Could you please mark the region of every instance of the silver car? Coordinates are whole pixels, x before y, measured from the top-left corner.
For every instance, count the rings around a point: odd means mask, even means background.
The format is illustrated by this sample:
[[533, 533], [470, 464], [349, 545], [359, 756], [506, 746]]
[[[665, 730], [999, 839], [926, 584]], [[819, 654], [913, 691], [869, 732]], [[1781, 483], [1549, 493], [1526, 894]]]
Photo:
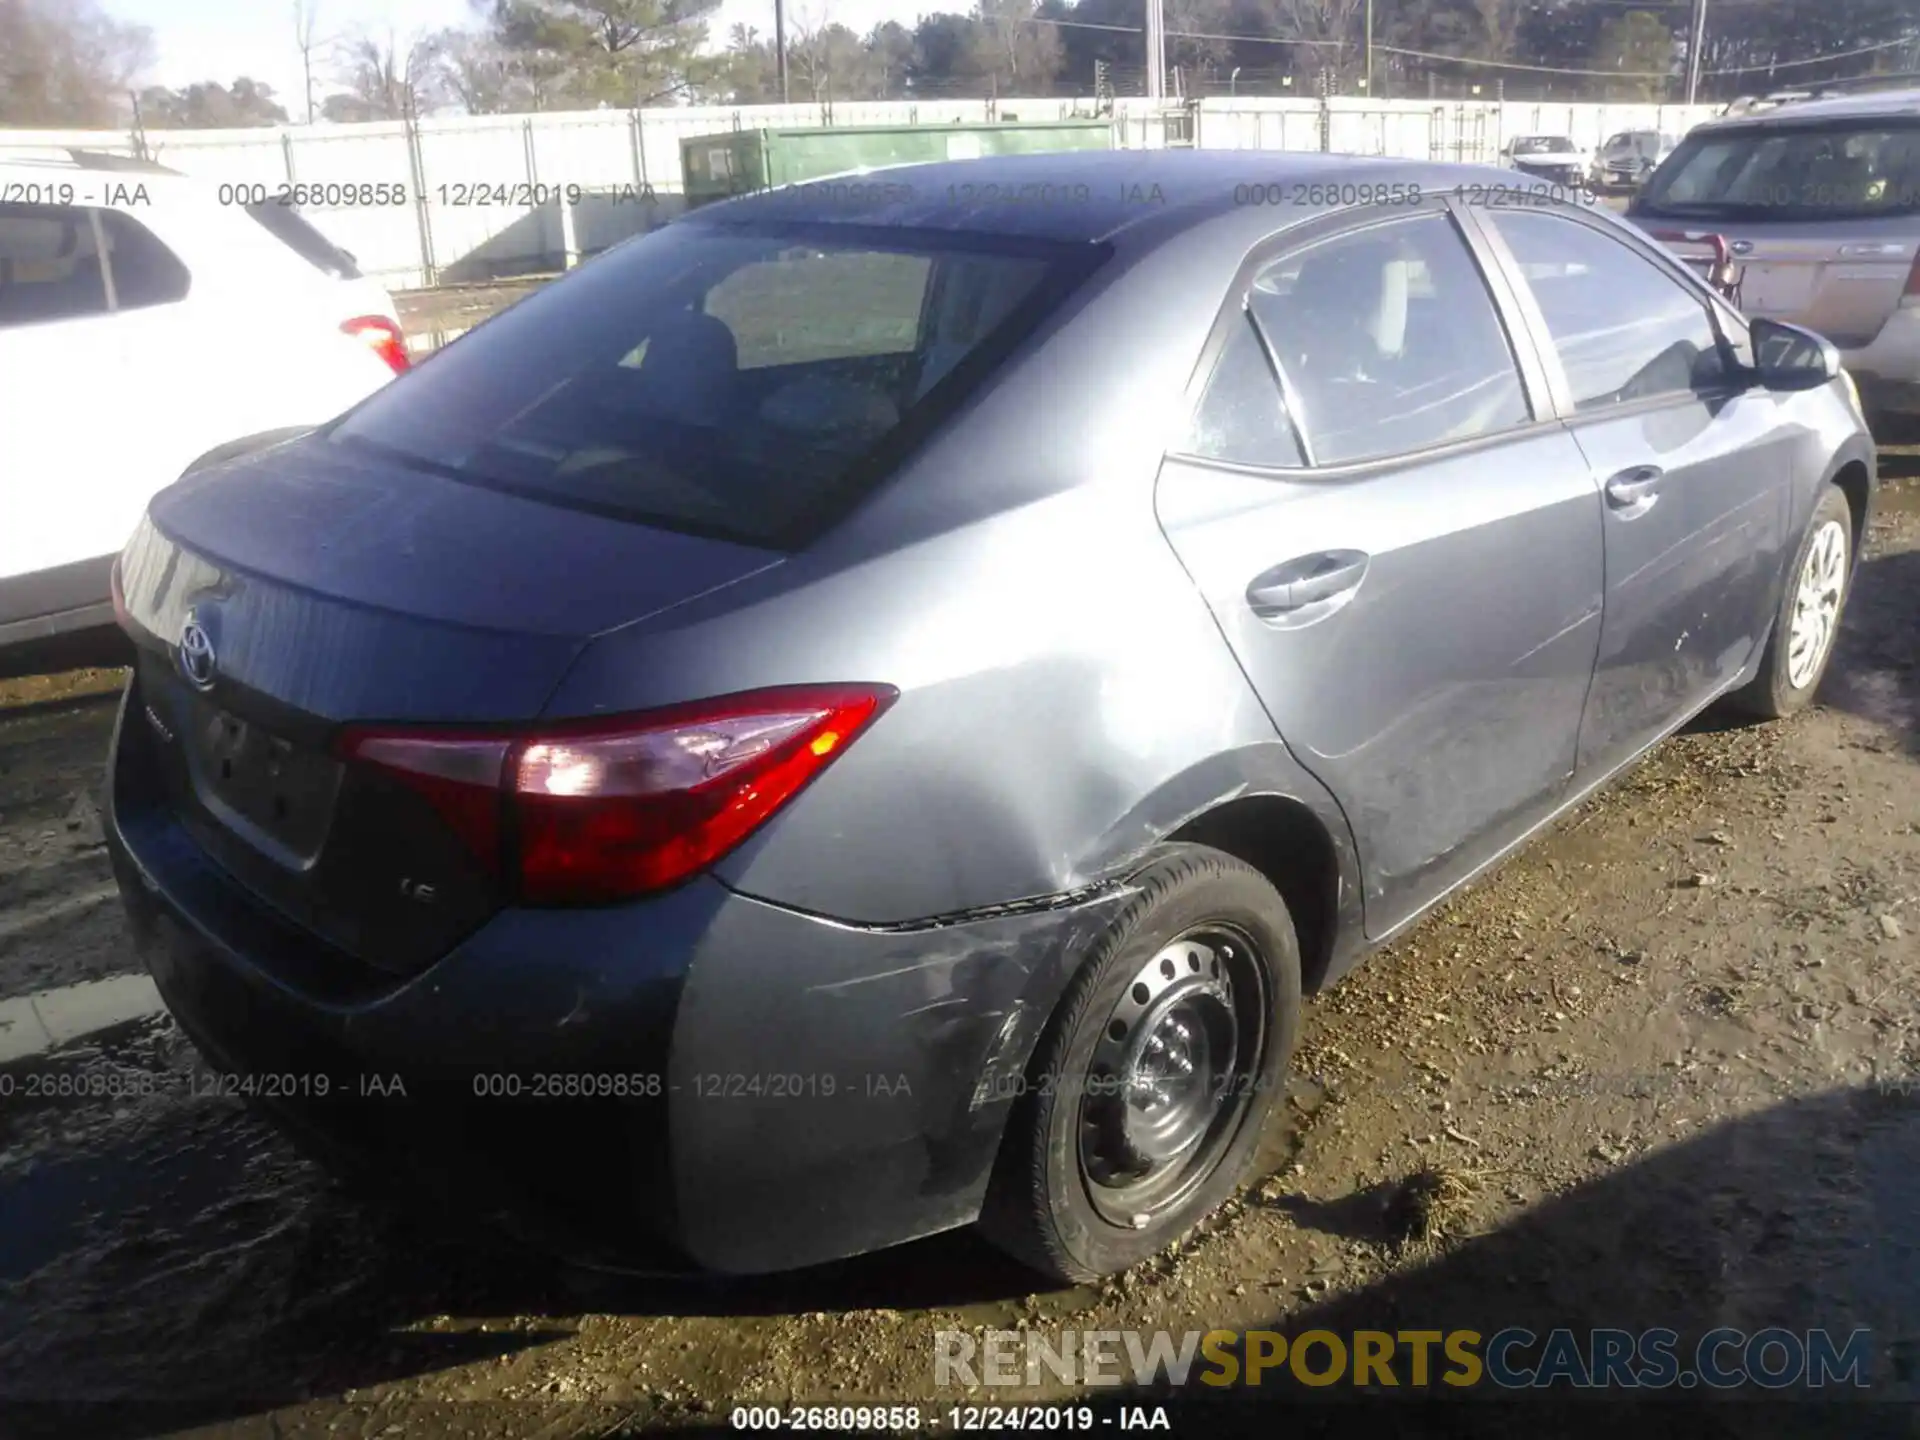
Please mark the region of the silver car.
[[597, 1263], [762, 1271], [817, 1262], [973, 1222], [1040, 1270], [1077, 1281], [1128, 1267], [1184, 1233], [1246, 1178], [1285, 1080], [1306, 991], [1321, 987], [1718, 698], [1765, 717], [1806, 705], [1827, 663], [1873, 495], [1874, 451], [1825, 341], [1741, 318], [1656, 244], [1588, 204], [1513, 205], [1513, 172], [1333, 156], [1173, 151], [1012, 157], [914, 167], [716, 204], [592, 260], [317, 432], [203, 469], [160, 495], [116, 566], [116, 605], [140, 655], [114, 740], [107, 832], [116, 875], [161, 994], [218, 1070], [279, 1079], [257, 1093], [315, 1151]]
[[1793, 103], [1755, 115], [1717, 120], [1697, 127], [1650, 179], [1627, 211], [1632, 221], [1690, 255], [1700, 250], [1680, 237], [1708, 232], [1724, 234], [1739, 267], [1740, 305], [1750, 315], [1785, 320], [1816, 331], [1835, 343], [1872, 413], [1920, 420], [1920, 89]]
[[1679, 144], [1679, 137], [1654, 130], [1622, 131], [1608, 137], [1596, 153], [1593, 170], [1594, 183], [1604, 186], [1633, 186], [1641, 184]]

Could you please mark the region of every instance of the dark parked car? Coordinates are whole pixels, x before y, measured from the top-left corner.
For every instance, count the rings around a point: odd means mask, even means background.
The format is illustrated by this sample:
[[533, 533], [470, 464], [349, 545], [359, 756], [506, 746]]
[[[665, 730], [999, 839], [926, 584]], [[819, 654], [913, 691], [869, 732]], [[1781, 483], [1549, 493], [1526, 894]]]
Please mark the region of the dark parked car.
[[1825, 341], [1738, 315], [1647, 237], [1584, 204], [1487, 208], [1507, 172], [1316, 156], [1176, 152], [1008, 158], [893, 170], [886, 186], [799, 188], [718, 205], [613, 251], [489, 322], [321, 431], [196, 473], [159, 496], [116, 567], [117, 603], [141, 654], [114, 738], [110, 833], [116, 872], [162, 993], [205, 1055], [322, 1154], [592, 1263], [763, 1271], [839, 1257], [972, 1222], [1049, 1274], [1082, 1278], [1133, 1264], [1185, 1231], [1245, 1178], [1295, 1044], [1303, 990], [1321, 986], [1717, 698], [1766, 717], [1806, 704], [1826, 664], [1872, 495], [1873, 448]]

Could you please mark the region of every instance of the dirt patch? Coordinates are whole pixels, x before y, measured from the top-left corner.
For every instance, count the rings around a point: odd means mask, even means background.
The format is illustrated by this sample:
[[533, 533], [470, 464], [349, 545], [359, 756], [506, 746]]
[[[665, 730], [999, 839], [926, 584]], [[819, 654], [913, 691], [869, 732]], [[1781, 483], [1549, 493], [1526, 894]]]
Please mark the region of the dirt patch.
[[[0, 1396], [144, 1396], [136, 1434], [156, 1433], [156, 1400], [184, 1403], [180, 1419], [290, 1437], [334, 1433], [608, 1434], [724, 1421], [734, 1404], [1011, 1402], [1069, 1394], [1057, 1386], [973, 1394], [933, 1385], [933, 1333], [945, 1329], [1123, 1329], [1642, 1326], [1871, 1330], [1875, 1397], [1920, 1400], [1920, 639], [1920, 484], [1887, 489], [1823, 705], [1785, 724], [1746, 729], [1704, 720], [1311, 1005], [1291, 1094], [1266, 1143], [1263, 1178], [1180, 1247], [1102, 1286], [1036, 1293], [1030, 1277], [963, 1233], [792, 1277], [715, 1285], [600, 1279], [448, 1242], [437, 1223], [398, 1219], [336, 1189], [233, 1100], [166, 1089], [145, 1098], [0, 1106]], [[105, 729], [91, 710], [78, 722], [40, 713], [0, 725], [0, 886], [80, 845], [67, 827]], [[15, 937], [13, 965], [54, 971], [126, 953], [105, 913]], [[105, 1073], [176, 1075], [194, 1063], [177, 1031], [159, 1021], [65, 1062]], [[1893, 453], [1889, 472], [1920, 475], [1915, 456]], [[1825, 1433], [1869, 1434], [1865, 1419]]]
[[116, 694], [124, 687], [127, 672], [117, 669], [85, 669], [0, 680], [0, 720], [17, 717], [26, 711], [45, 709]]

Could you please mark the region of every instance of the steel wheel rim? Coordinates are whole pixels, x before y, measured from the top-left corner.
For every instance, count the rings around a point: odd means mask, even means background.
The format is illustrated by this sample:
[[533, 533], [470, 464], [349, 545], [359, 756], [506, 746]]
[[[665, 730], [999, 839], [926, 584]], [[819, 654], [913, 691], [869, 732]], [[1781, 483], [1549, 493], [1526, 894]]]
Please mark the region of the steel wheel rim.
[[1789, 684], [1796, 690], [1809, 686], [1825, 661], [1835, 635], [1846, 579], [1848, 542], [1844, 526], [1830, 519], [1817, 529], [1798, 578], [1789, 625], [1787, 667]]
[[1210, 924], [1194, 927], [1155, 953], [1132, 977], [1106, 1018], [1085, 1074], [1078, 1119], [1078, 1160], [1093, 1208], [1110, 1222], [1139, 1230], [1179, 1204], [1211, 1174], [1251, 1105], [1267, 1041], [1267, 998], [1264, 966], [1250, 938], [1232, 926]]

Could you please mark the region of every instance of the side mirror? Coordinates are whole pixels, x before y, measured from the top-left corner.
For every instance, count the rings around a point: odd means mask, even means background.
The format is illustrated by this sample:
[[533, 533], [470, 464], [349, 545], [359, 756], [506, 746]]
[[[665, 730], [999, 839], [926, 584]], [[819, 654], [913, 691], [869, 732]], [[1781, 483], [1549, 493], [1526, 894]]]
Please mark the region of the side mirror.
[[1764, 388], [1777, 391], [1801, 391], [1819, 388], [1840, 375], [1842, 367], [1838, 349], [1832, 342], [1809, 330], [1767, 318], [1755, 318], [1749, 325], [1756, 377]]

